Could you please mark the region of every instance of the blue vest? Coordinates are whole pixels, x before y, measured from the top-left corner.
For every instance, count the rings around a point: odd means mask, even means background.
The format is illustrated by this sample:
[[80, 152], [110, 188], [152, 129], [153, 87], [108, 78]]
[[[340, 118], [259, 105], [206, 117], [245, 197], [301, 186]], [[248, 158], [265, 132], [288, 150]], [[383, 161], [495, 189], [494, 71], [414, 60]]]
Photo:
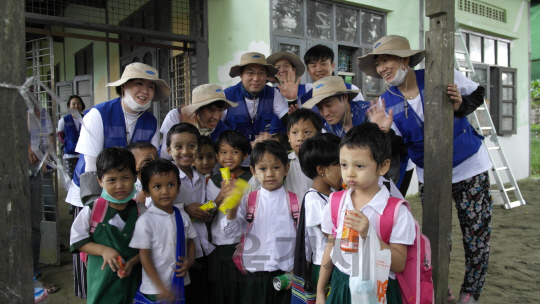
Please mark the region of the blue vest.
[[[419, 117], [415, 111], [410, 108], [407, 110], [408, 118], [405, 115], [405, 103], [401, 93], [397, 87], [393, 86], [389, 88], [394, 94], [387, 91], [380, 97], [385, 99], [387, 110], [393, 109], [393, 116], [394, 122], [401, 133], [408, 147], [408, 155], [418, 167], [424, 168], [424, 123]], [[469, 123], [466, 117], [459, 118], [454, 116], [453, 153], [453, 167], [455, 167], [477, 152], [482, 143], [483, 137], [476, 132]], [[420, 92], [422, 107], [424, 106], [424, 70], [415, 70], [417, 80], [417, 84]]]
[[[127, 148], [125, 117], [121, 105], [121, 98], [117, 98], [94, 106], [100, 113], [103, 121], [104, 143], [103, 149], [104, 149], [116, 146]], [[140, 142], [151, 142], [152, 138], [157, 130], [157, 120], [152, 114], [146, 111], [137, 120], [133, 135], [131, 139], [131, 143]], [[74, 171], [73, 182], [78, 186], [80, 186], [80, 175], [85, 172], [85, 164], [84, 157], [81, 153], [81, 155]]]
[[80, 130], [80, 124], [78, 130], [72, 115], [70, 114], [63, 117], [64, 123], [64, 135], [65, 133], [64, 142], [64, 154], [79, 154], [75, 150], [79, 138]]
[[258, 105], [257, 114], [254, 120], [252, 120], [249, 114], [244, 97], [241, 92], [242, 83], [240, 82], [236, 85], [228, 88], [224, 90], [227, 100], [238, 103], [238, 107], [228, 107], [225, 122], [229, 129], [233, 130], [237, 130], [243, 133], [249, 141], [255, 141], [255, 136], [263, 132], [275, 133], [272, 127], [272, 121], [275, 115], [273, 111], [274, 95], [274, 88], [269, 86], [265, 86], [262, 93], [258, 97]]
[[[370, 106], [370, 102], [364, 101], [351, 101], [349, 102], [351, 109], [353, 127], [359, 125], [365, 121], [366, 117], [366, 112]], [[324, 121], [324, 126], [327, 131], [342, 138], [346, 133], [341, 122], [334, 125], [331, 125]]]
[[210, 137], [214, 143], [216, 141], [218, 136], [225, 131], [229, 129], [227, 125], [221, 119], [216, 126], [214, 130], [210, 135]]

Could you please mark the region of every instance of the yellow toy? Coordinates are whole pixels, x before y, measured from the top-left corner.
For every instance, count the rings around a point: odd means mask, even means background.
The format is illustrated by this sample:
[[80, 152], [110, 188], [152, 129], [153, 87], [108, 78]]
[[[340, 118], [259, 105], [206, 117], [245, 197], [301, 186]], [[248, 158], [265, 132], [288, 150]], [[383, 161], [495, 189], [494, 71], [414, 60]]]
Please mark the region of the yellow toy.
[[[240, 202], [245, 190], [248, 186], [248, 184], [245, 180], [241, 179], [237, 179], [234, 185], [233, 189], [228, 197], [224, 198], [221, 204], [218, 209], [221, 212], [226, 215], [228, 211], [236, 207]], [[220, 168], [221, 173], [223, 180], [229, 180], [231, 176], [229, 168], [225, 167], [226, 168]]]

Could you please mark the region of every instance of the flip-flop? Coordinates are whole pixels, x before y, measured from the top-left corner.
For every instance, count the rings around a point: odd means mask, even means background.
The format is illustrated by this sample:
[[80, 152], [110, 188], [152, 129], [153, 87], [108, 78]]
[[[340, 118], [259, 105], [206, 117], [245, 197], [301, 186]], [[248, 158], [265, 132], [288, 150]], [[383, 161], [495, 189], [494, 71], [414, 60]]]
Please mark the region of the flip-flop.
[[53, 285], [55, 284], [48, 286], [46, 289], [47, 293], [50, 294], [57, 293], [55, 292], [59, 291], [59, 289], [58, 285]]

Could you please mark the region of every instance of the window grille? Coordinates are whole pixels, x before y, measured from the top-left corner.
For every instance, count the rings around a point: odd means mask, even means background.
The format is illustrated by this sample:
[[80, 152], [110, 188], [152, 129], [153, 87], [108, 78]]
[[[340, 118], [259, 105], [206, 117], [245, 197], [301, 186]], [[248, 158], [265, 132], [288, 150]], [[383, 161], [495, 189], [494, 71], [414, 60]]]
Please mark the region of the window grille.
[[506, 22], [506, 10], [493, 6], [489, 4], [478, 1], [472, 0], [459, 0], [458, 5], [458, 9], [464, 11], [474, 14], [482, 16], [488, 18], [503, 22]]

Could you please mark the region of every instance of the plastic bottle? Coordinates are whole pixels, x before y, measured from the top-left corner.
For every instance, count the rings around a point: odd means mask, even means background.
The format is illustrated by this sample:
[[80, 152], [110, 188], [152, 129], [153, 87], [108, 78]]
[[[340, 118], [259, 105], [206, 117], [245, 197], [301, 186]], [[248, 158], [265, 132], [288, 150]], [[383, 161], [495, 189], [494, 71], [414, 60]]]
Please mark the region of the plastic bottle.
[[44, 299], [48, 297], [48, 293], [47, 292], [38, 281], [37, 282], [34, 276], [34, 295], [35, 303], [39, 303], [43, 301]]
[[[358, 251], [359, 243], [359, 234], [356, 230], [343, 226], [343, 230], [341, 238], [341, 247], [340, 245], [341, 250], [353, 253]], [[345, 216], [349, 213], [346, 209]]]

